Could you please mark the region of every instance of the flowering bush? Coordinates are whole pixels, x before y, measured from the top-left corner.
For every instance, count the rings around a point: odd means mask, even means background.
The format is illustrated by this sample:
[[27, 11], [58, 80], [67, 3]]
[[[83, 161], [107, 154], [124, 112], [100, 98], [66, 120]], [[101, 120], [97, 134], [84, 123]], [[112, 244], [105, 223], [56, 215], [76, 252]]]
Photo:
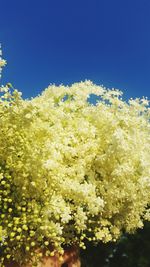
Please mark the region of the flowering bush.
[[[0, 240], [1, 262], [7, 259], [11, 259], [21, 263], [32, 258], [41, 257], [43, 253], [53, 256], [56, 251], [62, 254], [64, 245], [77, 245], [85, 249], [85, 241], [103, 242], [114, 241], [120, 236], [123, 231], [132, 232], [136, 229], [142, 227], [144, 219], [150, 219], [149, 205], [150, 201], [150, 115], [149, 102], [146, 98], [131, 100], [126, 102], [121, 99], [122, 92], [115, 90], [110, 90], [94, 84], [90, 81], [75, 83], [71, 86], [59, 86], [51, 85], [35, 98], [23, 99], [19, 91], [11, 88], [10, 84], [1, 87], [0, 100], [0, 225]], [[99, 100], [96, 105], [92, 105], [88, 100], [91, 94], [98, 96]]]

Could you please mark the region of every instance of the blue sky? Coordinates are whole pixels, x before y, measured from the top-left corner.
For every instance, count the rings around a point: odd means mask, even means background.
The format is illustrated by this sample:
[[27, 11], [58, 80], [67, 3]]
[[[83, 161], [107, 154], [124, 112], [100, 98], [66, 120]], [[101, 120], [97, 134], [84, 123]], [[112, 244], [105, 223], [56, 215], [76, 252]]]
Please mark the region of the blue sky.
[[8, 62], [8, 65], [3, 72], [3, 83], [10, 82], [17, 88], [23, 92], [23, 97], [30, 97], [38, 94], [51, 83], [59, 84], [62, 83], [66, 85], [83, 80], [89, 79], [98, 84], [102, 84], [110, 88], [114, 87], [123, 90], [126, 97], [138, 97], [147, 96], [150, 98], [150, 0], [60, 0], [12, 0], [0, 0], [0, 41], [3, 47], [3, 53]]

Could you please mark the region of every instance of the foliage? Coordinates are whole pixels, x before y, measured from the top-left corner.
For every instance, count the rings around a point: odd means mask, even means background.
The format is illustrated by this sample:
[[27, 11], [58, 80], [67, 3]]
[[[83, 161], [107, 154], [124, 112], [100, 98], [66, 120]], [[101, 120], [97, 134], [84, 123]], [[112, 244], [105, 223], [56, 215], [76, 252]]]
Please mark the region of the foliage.
[[[51, 85], [35, 98], [23, 99], [19, 91], [11, 88], [11, 83], [1, 87], [0, 107], [0, 212], [1, 262], [5, 259], [12, 259], [22, 263], [36, 256], [41, 258], [43, 250], [48, 255], [54, 255], [55, 250], [63, 254], [63, 246], [74, 244], [84, 248], [87, 240], [91, 242], [101, 242], [116, 241], [123, 232], [132, 232], [143, 226], [143, 219], [150, 219], [149, 207], [150, 199], [149, 191], [150, 187], [150, 129], [149, 120], [150, 116], [149, 101], [145, 98], [126, 101], [121, 100], [122, 93], [116, 89], [111, 90], [95, 85], [90, 81], [86, 81], [67, 86], [59, 86]], [[92, 105], [88, 100], [91, 94], [98, 96], [99, 100], [96, 105]], [[36, 253], [38, 248], [42, 250]]]

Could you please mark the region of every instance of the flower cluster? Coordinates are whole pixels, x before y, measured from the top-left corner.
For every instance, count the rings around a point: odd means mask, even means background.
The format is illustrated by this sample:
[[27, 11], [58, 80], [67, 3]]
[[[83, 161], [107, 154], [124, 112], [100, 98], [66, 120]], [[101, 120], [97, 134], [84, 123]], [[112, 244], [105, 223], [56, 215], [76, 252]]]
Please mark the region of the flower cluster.
[[[42, 253], [53, 256], [56, 250], [62, 255], [64, 245], [70, 245], [74, 244], [84, 248], [87, 241], [101, 242], [115, 241], [123, 231], [132, 232], [143, 225], [143, 219], [150, 219], [149, 211], [150, 199], [150, 116], [149, 101], [145, 99], [130, 99], [127, 103], [121, 99], [122, 92], [115, 90], [110, 90], [94, 84], [90, 80], [85, 82], [75, 83], [71, 86], [59, 86], [51, 85], [35, 98], [23, 99], [20, 92], [11, 89], [11, 85], [1, 86], [0, 101], [0, 226], [0, 239], [1, 261], [12, 259], [22, 263], [31, 259], [41, 257]], [[96, 105], [92, 105], [89, 100], [91, 93], [100, 98]]]
[[6, 62], [3, 58], [2, 60], [2, 56], [1, 43], [0, 46], [0, 79], [1, 77], [2, 68], [6, 65]]

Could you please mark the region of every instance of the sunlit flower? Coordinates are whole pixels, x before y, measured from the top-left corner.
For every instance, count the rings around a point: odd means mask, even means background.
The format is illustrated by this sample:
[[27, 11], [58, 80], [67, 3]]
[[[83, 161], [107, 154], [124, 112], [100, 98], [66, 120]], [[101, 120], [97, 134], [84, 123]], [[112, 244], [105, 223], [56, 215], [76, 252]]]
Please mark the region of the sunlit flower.
[[[35, 98], [24, 100], [18, 90], [10, 90], [9, 85], [1, 86], [0, 101], [0, 208], [0, 240], [4, 258], [9, 254], [17, 262], [30, 257], [34, 247], [44, 248], [45, 244], [51, 244], [59, 252], [64, 244], [77, 244], [83, 248], [86, 238], [92, 241], [101, 241], [106, 242], [117, 239], [123, 231], [131, 232], [143, 226], [143, 219], [150, 220], [149, 212], [150, 198], [150, 123], [150, 113], [147, 99], [132, 99], [126, 102], [121, 99], [122, 92], [114, 89], [110, 90], [94, 84], [90, 81], [86, 81], [67, 86], [59, 86], [51, 85]], [[92, 93], [100, 97], [97, 105], [91, 105], [87, 100]]]

